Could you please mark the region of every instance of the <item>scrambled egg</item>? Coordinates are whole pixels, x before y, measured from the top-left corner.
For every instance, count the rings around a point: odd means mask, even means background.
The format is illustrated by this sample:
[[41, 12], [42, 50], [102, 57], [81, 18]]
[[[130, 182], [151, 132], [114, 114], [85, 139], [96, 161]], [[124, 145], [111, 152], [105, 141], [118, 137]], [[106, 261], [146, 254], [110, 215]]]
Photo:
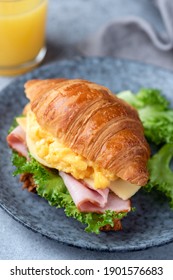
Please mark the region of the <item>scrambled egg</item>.
[[33, 112], [29, 110], [26, 117], [26, 127], [24, 118], [18, 119], [18, 123], [26, 130], [26, 139], [28, 147], [33, 157], [42, 164], [49, 167], [57, 169], [64, 172], [69, 173], [77, 179], [84, 179], [88, 178], [94, 180], [94, 187], [103, 189], [109, 186], [111, 181], [117, 179], [116, 175], [104, 169], [99, 167], [93, 162], [88, 160], [82, 156], [77, 154], [60, 142], [58, 138], [55, 137], [50, 133], [45, 130], [39, 125]]

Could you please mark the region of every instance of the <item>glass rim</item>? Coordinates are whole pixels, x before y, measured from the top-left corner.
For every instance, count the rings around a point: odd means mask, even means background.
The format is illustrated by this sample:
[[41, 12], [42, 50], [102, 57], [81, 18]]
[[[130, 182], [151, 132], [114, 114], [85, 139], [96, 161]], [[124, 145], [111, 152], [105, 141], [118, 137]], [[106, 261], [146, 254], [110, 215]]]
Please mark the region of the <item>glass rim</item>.
[[[20, 2], [29, 1], [27, 0], [0, 0], [0, 3], [4, 3], [15, 2]], [[40, 2], [45, 1], [47, 0], [40, 0]]]
[[[29, 13], [33, 10], [33, 11], [40, 7], [40, 6], [45, 4], [46, 5], [48, 4], [48, 0], [39, 0], [32, 2], [32, 6], [28, 5], [30, 2], [30, 0], [0, 0], [0, 6], [2, 9], [2, 11], [0, 7], [0, 20], [1, 19], [11, 17], [16, 17], [20, 15], [24, 16], [24, 14]], [[15, 9], [13, 13], [13, 8], [18, 8], [18, 6], [24, 10], [17, 11]], [[4, 8], [5, 10], [7, 6], [7, 11], [8, 12], [4, 13]]]

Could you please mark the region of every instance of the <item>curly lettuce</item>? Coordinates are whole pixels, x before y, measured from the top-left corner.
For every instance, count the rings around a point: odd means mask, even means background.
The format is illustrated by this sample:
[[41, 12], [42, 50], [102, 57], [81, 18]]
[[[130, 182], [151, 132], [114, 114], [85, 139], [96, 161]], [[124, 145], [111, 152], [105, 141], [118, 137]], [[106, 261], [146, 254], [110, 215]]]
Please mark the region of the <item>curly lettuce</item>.
[[155, 155], [151, 157], [148, 163], [148, 167], [150, 175], [150, 178], [148, 183], [146, 186], [146, 190], [150, 192], [153, 188], [164, 194], [169, 200], [170, 204], [170, 207], [173, 208], [173, 173], [171, 169], [171, 160], [173, 156], [173, 143], [168, 143], [170, 144], [165, 144]]
[[143, 124], [146, 138], [157, 145], [167, 143], [173, 143], [173, 110], [170, 109], [168, 100], [162, 95], [161, 91], [154, 89], [141, 89], [136, 95], [130, 91], [126, 91], [118, 93], [118, 97], [124, 100], [130, 104], [137, 109], [140, 118]]

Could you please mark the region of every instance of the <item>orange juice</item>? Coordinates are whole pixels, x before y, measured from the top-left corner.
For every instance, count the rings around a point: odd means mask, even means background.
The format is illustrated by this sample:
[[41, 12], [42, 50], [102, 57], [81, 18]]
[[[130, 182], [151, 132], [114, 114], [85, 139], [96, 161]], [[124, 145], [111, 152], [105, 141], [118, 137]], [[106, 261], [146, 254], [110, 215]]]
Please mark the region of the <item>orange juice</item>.
[[47, 0], [0, 0], [0, 75], [4, 75], [17, 74], [24, 72], [29, 68], [40, 62], [43, 58], [45, 54], [45, 28], [47, 5]]

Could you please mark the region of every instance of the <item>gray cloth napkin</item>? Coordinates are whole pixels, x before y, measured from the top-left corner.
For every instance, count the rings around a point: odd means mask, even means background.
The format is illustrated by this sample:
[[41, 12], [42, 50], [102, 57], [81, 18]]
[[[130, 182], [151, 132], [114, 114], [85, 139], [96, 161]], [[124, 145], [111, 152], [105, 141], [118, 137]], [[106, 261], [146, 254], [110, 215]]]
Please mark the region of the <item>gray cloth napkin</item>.
[[105, 26], [96, 34], [93, 35], [80, 45], [80, 49], [83, 54], [87, 56], [110, 56], [133, 59], [150, 63], [172, 69], [173, 71], [173, 0], [151, 0], [151, 5], [155, 5], [155, 8], [159, 10], [160, 16], [160, 20], [162, 20], [165, 29], [163, 33], [158, 32], [145, 20], [141, 18], [134, 16], [127, 17], [110, 22]]

